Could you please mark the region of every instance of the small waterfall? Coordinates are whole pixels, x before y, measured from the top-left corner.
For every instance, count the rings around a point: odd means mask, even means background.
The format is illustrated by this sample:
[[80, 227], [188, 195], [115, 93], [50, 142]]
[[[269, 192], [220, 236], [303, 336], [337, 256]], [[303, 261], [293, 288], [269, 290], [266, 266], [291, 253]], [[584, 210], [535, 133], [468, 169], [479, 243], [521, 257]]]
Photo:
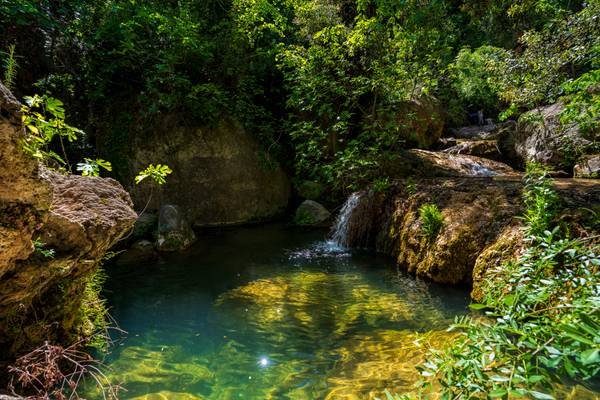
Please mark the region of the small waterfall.
[[362, 194], [360, 192], [355, 192], [350, 195], [337, 217], [332, 233], [330, 242], [333, 244], [343, 248], [347, 247], [349, 243], [349, 239], [350, 219], [355, 209], [359, 205]]

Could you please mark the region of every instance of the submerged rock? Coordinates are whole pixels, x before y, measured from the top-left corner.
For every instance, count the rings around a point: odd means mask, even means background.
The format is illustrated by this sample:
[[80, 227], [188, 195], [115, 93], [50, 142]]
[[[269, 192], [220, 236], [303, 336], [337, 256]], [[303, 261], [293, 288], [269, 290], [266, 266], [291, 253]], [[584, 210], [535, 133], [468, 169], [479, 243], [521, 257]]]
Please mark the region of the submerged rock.
[[305, 200], [296, 210], [294, 218], [294, 223], [301, 226], [328, 226], [331, 219], [331, 214], [323, 205], [311, 200]]
[[577, 163], [574, 168], [574, 176], [580, 178], [600, 178], [600, 155], [597, 154], [593, 155], [583, 156]]
[[87, 283], [107, 250], [126, 232], [131, 228], [136, 218], [129, 196], [116, 180], [60, 174], [46, 170], [23, 152], [20, 143], [25, 134], [19, 114], [20, 106], [0, 83], [0, 208], [0, 364], [17, 353], [31, 350], [45, 341], [70, 342], [78, 333], [79, 325], [85, 323], [84, 318], [79, 312]]
[[160, 209], [158, 223], [158, 234], [156, 242], [156, 250], [167, 252], [183, 250], [190, 246], [196, 239], [195, 235], [190, 224], [186, 219], [178, 206], [172, 205], [163, 205]]

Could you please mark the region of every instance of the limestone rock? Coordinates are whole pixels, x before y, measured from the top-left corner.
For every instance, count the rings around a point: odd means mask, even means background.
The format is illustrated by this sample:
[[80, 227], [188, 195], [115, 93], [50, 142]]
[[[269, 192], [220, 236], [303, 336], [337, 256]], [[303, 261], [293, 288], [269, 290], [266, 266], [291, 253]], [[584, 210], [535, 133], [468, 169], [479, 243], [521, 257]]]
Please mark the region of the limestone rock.
[[[194, 226], [230, 225], [272, 218], [285, 212], [292, 189], [286, 174], [263, 154], [256, 139], [235, 120], [226, 117], [213, 126], [197, 127], [188, 127], [180, 117], [168, 116], [157, 123], [153, 131], [143, 133], [132, 147], [133, 151], [129, 176], [123, 179], [133, 183], [133, 177], [150, 163], [160, 163], [169, 165], [173, 172], [162, 187], [151, 189], [149, 184], [133, 185], [129, 188], [136, 205], [140, 210], [151, 197], [150, 210], [157, 210], [161, 204], [177, 204]], [[151, 190], [155, 191], [150, 197]]]
[[[487, 272], [486, 266], [506, 260], [515, 254], [511, 249], [518, 249], [518, 243], [507, 238], [518, 237], [512, 229], [521, 225], [521, 221], [518, 217], [522, 211], [522, 181], [516, 177], [448, 178], [417, 179], [410, 186], [407, 181], [396, 181], [386, 193], [380, 193], [376, 196], [360, 196], [361, 201], [349, 220], [349, 225], [362, 227], [349, 230], [351, 236], [347, 242], [352, 247], [374, 247], [379, 251], [395, 258], [399, 266], [417, 275], [442, 283], [472, 283], [474, 278], [480, 281]], [[560, 179], [555, 182], [555, 187], [561, 200], [562, 211], [570, 227], [575, 227], [570, 211], [584, 207], [589, 208], [600, 207], [600, 185], [592, 181], [578, 181], [570, 179]], [[419, 210], [424, 203], [433, 203], [441, 210], [445, 224], [436, 238], [430, 239], [424, 235]]]
[[163, 205], [160, 209], [158, 223], [158, 236], [156, 242], [156, 250], [167, 252], [183, 250], [190, 246], [196, 239], [196, 237], [189, 223], [179, 207], [175, 205]]
[[[105, 253], [133, 224], [136, 218], [129, 196], [117, 182], [111, 179], [63, 175], [46, 170], [21, 150], [20, 143], [25, 134], [19, 115], [20, 105], [0, 83], [0, 272], [0, 365], [18, 352], [31, 350], [45, 341], [69, 342], [77, 332], [78, 312], [87, 282]], [[34, 247], [34, 239], [37, 243], [38, 251]], [[0, 378], [5, 373], [0, 369]]]
[[476, 260], [473, 271], [472, 278], [473, 288], [471, 294], [472, 299], [477, 302], [482, 302], [486, 291], [485, 287], [488, 283], [505, 276], [503, 268], [504, 264], [511, 261], [515, 261], [522, 252], [524, 248], [524, 233], [522, 227], [518, 225], [509, 225], [501, 232], [495, 240], [480, 253]]
[[413, 177], [471, 177], [494, 176], [514, 176], [519, 175], [512, 168], [505, 164], [484, 158], [468, 155], [458, 154], [450, 154], [443, 152], [436, 152], [424, 150], [413, 149], [406, 151], [400, 152], [396, 158], [392, 160], [387, 160], [381, 164], [381, 168], [387, 176], [394, 178]]
[[306, 226], [327, 226], [332, 214], [321, 204], [311, 200], [305, 200], [297, 209], [295, 214], [294, 221], [297, 225]]
[[509, 146], [513, 147], [514, 151], [523, 164], [530, 162], [545, 164], [556, 169], [573, 168], [569, 149], [574, 147], [585, 149], [591, 146], [592, 142], [584, 137], [577, 124], [562, 125], [560, 121], [560, 114], [564, 110], [564, 106], [560, 101], [552, 105], [541, 107], [523, 115], [519, 121], [511, 135], [505, 136]]
[[455, 145], [444, 150], [445, 153], [457, 155], [459, 154], [475, 156], [498, 161], [501, 161], [502, 156], [496, 140], [462, 140], [458, 139]]
[[583, 156], [577, 163], [574, 168], [574, 176], [580, 178], [600, 178], [600, 155], [598, 154], [593, 155]]

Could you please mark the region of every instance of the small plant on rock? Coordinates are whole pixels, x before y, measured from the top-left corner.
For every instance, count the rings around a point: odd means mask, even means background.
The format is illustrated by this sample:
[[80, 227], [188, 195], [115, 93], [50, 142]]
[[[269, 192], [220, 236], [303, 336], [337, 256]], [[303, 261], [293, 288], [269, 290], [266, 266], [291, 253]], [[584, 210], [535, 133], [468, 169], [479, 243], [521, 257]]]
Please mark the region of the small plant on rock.
[[435, 239], [443, 227], [444, 225], [444, 220], [443, 216], [441, 212], [435, 204], [425, 203], [419, 208], [419, 212], [422, 223], [422, 231], [424, 235], [427, 239], [431, 240]]

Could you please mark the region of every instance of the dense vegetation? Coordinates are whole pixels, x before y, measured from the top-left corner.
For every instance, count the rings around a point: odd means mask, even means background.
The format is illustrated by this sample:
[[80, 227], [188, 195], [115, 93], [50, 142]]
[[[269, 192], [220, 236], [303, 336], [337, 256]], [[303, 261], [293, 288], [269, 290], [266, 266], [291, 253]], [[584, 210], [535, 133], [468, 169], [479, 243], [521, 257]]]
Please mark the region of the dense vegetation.
[[[112, 174], [123, 181], [134, 138], [143, 138], [151, 126], [169, 116], [188, 126], [206, 126], [232, 115], [260, 141], [262, 159], [287, 169], [296, 181], [316, 181], [338, 196], [369, 183], [383, 193], [390, 183], [381, 169], [382, 162], [398, 156], [400, 149], [431, 146], [425, 121], [438, 121], [450, 128], [468, 124], [469, 115], [478, 112], [495, 120], [541, 117], [531, 110], [561, 101], [566, 105], [559, 118], [563, 125], [577, 123], [595, 151], [599, 150], [600, 108], [600, 0], [583, 1], [557, 0], [492, 1], [458, 0], [102, 0], [0, 0], [0, 49], [4, 84], [25, 101], [23, 120], [29, 132], [24, 149], [33, 156], [85, 175]], [[444, 398], [510, 398], [525, 396], [548, 400], [555, 384], [592, 378], [600, 372], [599, 255], [597, 238], [577, 238], [553, 215], [556, 196], [545, 172], [531, 170], [527, 175], [525, 196], [528, 251], [514, 263], [503, 266], [503, 282], [490, 281], [484, 304], [473, 307], [487, 312], [481, 320], [462, 319], [453, 326], [462, 333], [451, 349], [434, 353], [421, 370], [424, 389], [441, 386]], [[425, 237], [433, 242], [444, 227], [444, 217], [436, 205], [428, 203], [419, 209]], [[151, 165], [135, 179], [163, 184], [171, 169], [161, 164]], [[102, 276], [89, 282], [90, 301], [96, 301]], [[89, 310], [85, 317], [92, 322], [103, 317]], [[42, 244], [35, 243], [39, 253], [50, 258]], [[591, 149], [571, 148], [574, 155]]]
[[0, 4], [0, 46], [5, 52], [6, 79], [20, 95], [46, 92], [66, 102], [72, 124], [87, 131], [86, 141], [101, 157], [116, 164], [115, 175], [126, 160], [133, 135], [144, 135], [144, 128], [168, 114], [178, 115], [187, 124], [206, 124], [232, 114], [262, 141], [265, 158], [279, 161], [303, 179], [314, 179], [341, 191], [372, 178], [380, 160], [403, 146], [424, 144], [413, 132], [420, 121], [411, 101], [430, 103], [427, 118], [443, 118], [449, 125], [465, 124], [469, 112], [484, 111], [485, 116], [508, 118], [539, 105], [552, 103], [563, 97], [568, 105], [563, 122], [579, 121], [592, 137], [598, 126], [599, 1], [577, 2], [562, 0], [495, 1], [279, 0], [181, 1], [68, 1], [5, 1]]
[[[419, 367], [423, 378], [420, 395], [427, 397], [432, 387], [446, 399], [481, 398], [518, 398], [553, 399], [557, 386], [589, 380], [600, 372], [600, 280], [600, 247], [596, 237], [576, 237], [569, 225], [557, 222], [556, 208], [557, 196], [545, 171], [536, 166], [531, 166], [526, 177], [526, 189], [524, 193], [527, 250], [516, 262], [501, 266], [484, 285], [485, 298], [483, 304], [470, 305], [475, 310], [487, 310], [483, 319], [476, 320], [471, 317], [460, 317], [451, 328], [462, 333], [445, 351], [433, 351], [425, 364]], [[592, 231], [599, 222], [597, 215], [592, 215], [584, 229]]]

